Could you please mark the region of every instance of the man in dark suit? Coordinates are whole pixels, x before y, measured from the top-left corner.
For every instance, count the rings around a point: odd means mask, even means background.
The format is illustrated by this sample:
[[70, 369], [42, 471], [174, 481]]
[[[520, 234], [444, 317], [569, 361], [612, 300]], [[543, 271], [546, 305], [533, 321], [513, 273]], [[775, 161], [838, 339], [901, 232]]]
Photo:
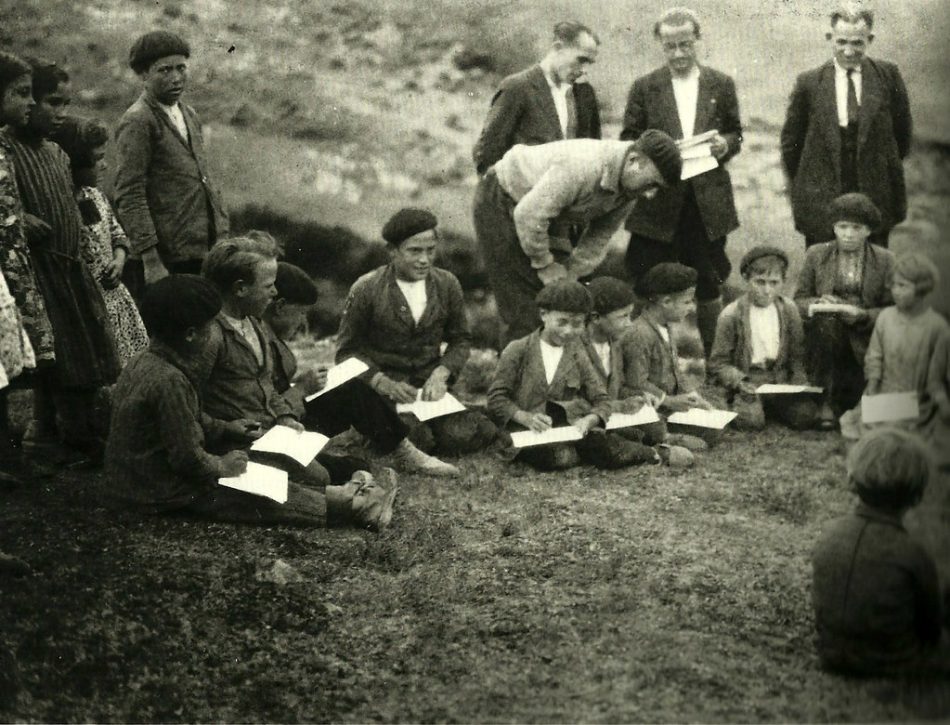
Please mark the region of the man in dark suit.
[[642, 200], [633, 210], [625, 225], [631, 234], [626, 256], [627, 269], [632, 279], [636, 281], [654, 266], [664, 262], [678, 262], [694, 268], [698, 272], [697, 295], [697, 323], [707, 357], [712, 346], [718, 316], [721, 311], [721, 285], [729, 276], [731, 265], [725, 251], [727, 234], [739, 226], [729, 173], [723, 165], [741, 149], [742, 133], [735, 85], [730, 76], [698, 64], [696, 45], [700, 38], [700, 24], [694, 12], [685, 8], [674, 8], [664, 13], [653, 28], [666, 58], [666, 65], [634, 81], [628, 97], [620, 139], [635, 140], [650, 127], [664, 131], [677, 140], [715, 130], [710, 149], [718, 164], [716, 168], [660, 190], [653, 199]]
[[570, 138], [601, 138], [599, 111], [594, 90], [583, 78], [588, 67], [595, 62], [600, 41], [588, 27], [576, 22], [561, 22], [554, 26], [554, 41], [547, 55], [536, 65], [504, 79], [494, 96], [486, 122], [473, 151], [473, 156], [478, 173], [482, 174], [516, 144], [534, 145]]
[[133, 254], [141, 256], [142, 264], [137, 273], [131, 267], [127, 283], [135, 290], [172, 273], [200, 273], [201, 263], [211, 245], [229, 231], [228, 217], [217, 189], [210, 178], [204, 150], [200, 123], [193, 109], [180, 101], [187, 83], [190, 48], [181, 37], [166, 31], [152, 31], [135, 40], [130, 52], [130, 66], [143, 79], [143, 93], [121, 118], [116, 132], [117, 162], [115, 197], [117, 214], [129, 237]]
[[912, 133], [912, 122], [907, 90], [895, 64], [866, 57], [866, 52], [873, 39], [873, 14], [870, 10], [845, 6], [831, 14], [831, 30], [826, 36], [832, 42], [833, 59], [820, 67], [804, 73], [797, 78], [781, 133], [782, 160], [790, 181], [791, 204], [796, 228], [805, 236], [806, 246], [833, 239], [832, 225], [828, 217], [828, 203], [842, 193], [861, 192], [869, 196], [881, 212], [882, 224], [872, 237], [872, 241], [886, 246], [890, 229], [905, 218], [907, 201], [902, 160], [908, 155]]

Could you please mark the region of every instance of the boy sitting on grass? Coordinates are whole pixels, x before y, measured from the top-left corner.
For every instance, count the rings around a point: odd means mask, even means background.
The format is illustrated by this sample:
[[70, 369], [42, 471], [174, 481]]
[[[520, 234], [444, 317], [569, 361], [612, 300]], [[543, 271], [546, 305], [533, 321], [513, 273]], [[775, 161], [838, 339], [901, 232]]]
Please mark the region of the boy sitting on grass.
[[[332, 437], [354, 428], [382, 455], [392, 455], [394, 466], [401, 472], [453, 477], [459, 475], [459, 469], [421, 451], [407, 438], [408, 429], [390, 404], [361, 379], [354, 379], [310, 401], [305, 399], [326, 386], [326, 369], [311, 368], [298, 374], [297, 358], [286, 342], [299, 330], [306, 318], [307, 309], [317, 301], [318, 291], [310, 276], [298, 266], [279, 261], [275, 285], [277, 294], [263, 315], [269, 334], [268, 341], [274, 361], [274, 388], [289, 401], [295, 414], [306, 427]], [[333, 475], [334, 468], [344, 464], [341, 473], [346, 474], [345, 458], [328, 454], [317, 458]], [[352, 464], [364, 469], [357, 459]]]
[[804, 335], [801, 317], [796, 303], [781, 294], [788, 267], [788, 258], [784, 251], [775, 247], [762, 245], [750, 249], [741, 260], [740, 271], [748, 291], [723, 310], [718, 320], [715, 338], [707, 371], [725, 390], [726, 402], [738, 415], [734, 424], [741, 430], [762, 430], [767, 418], [776, 420], [798, 431], [816, 426], [819, 404], [805, 395], [783, 395], [761, 398], [754, 392], [761, 384], [808, 384], [804, 368]]
[[218, 485], [218, 478], [238, 476], [246, 470], [248, 459], [246, 450], [232, 450], [220, 456], [210, 453], [205, 446], [229, 440], [239, 445], [248, 441], [246, 420], [219, 421], [203, 413], [198, 395], [196, 370], [210, 338], [213, 322], [221, 307], [220, 295], [208, 281], [195, 275], [169, 275], [146, 288], [140, 311], [152, 338], [149, 348], [127, 364], [113, 390], [110, 434], [106, 446], [106, 468], [116, 495], [150, 513], [184, 512], [218, 521], [313, 526], [352, 523], [361, 527], [384, 528], [390, 521], [396, 488], [392, 469], [384, 469], [385, 487], [376, 484], [370, 474], [361, 470], [347, 485], [327, 487], [324, 494], [289, 483], [286, 504]]
[[498, 424], [510, 430], [532, 430], [540, 433], [557, 426], [574, 425], [585, 437], [576, 443], [562, 443], [522, 448], [516, 458], [541, 470], [559, 470], [569, 468], [583, 461], [602, 468], [617, 468], [635, 463], [660, 461], [658, 454], [650, 448], [606, 432], [603, 426], [610, 414], [610, 399], [604, 386], [594, 369], [580, 340], [592, 305], [590, 295], [583, 285], [575, 281], [559, 280], [543, 288], [536, 297], [542, 323], [540, 329], [509, 344], [501, 354], [496, 373], [488, 394], [488, 410]]
[[935, 562], [919, 544], [912, 540], [903, 527], [901, 517], [921, 500], [930, 476], [930, 462], [926, 448], [914, 434], [896, 428], [878, 428], [865, 435], [850, 451], [847, 462], [849, 478], [861, 500], [855, 512], [834, 522], [819, 539], [813, 554], [813, 601], [818, 638], [818, 652], [825, 668], [858, 674], [896, 674], [913, 670], [936, 668], [950, 672], [950, 652], [945, 631], [950, 621], [942, 605]]
[[[641, 314], [624, 334], [620, 343], [624, 366], [624, 376], [621, 397], [642, 396], [660, 413], [666, 415], [695, 408], [709, 409], [713, 407], [682, 374], [671, 327], [673, 323], [682, 323], [695, 305], [695, 291], [698, 277], [696, 270], [678, 263], [662, 263], [653, 267], [639, 279], [637, 293], [646, 303]], [[667, 441], [692, 449], [705, 449], [705, 444], [694, 436], [668, 436]]]

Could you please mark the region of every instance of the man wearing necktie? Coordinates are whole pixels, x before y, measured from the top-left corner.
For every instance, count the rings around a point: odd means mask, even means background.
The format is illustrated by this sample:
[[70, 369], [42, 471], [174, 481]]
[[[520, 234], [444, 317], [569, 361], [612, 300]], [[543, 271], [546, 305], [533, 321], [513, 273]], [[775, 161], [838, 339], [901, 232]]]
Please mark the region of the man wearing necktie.
[[691, 267], [698, 272], [696, 320], [707, 357], [713, 344], [718, 316], [722, 309], [721, 286], [728, 278], [732, 267], [725, 251], [728, 234], [739, 226], [730, 176], [725, 164], [741, 150], [742, 132], [735, 83], [728, 75], [699, 63], [700, 22], [692, 10], [679, 7], [666, 10], [654, 26], [654, 33], [666, 61], [664, 65], [635, 80], [629, 92], [620, 139], [635, 140], [648, 128], [660, 129], [677, 140], [716, 130], [710, 149], [718, 164], [715, 168], [660, 190], [653, 199], [637, 204], [625, 224], [630, 236], [626, 256], [627, 272], [635, 282], [658, 263], [676, 262]]
[[844, 193], [861, 192], [869, 196], [881, 212], [882, 225], [872, 233], [871, 241], [886, 246], [890, 229], [905, 218], [907, 201], [902, 161], [910, 151], [912, 120], [906, 88], [896, 64], [867, 57], [866, 53], [873, 39], [873, 12], [849, 2], [831, 14], [831, 29], [827, 34], [833, 49], [833, 60], [799, 76], [792, 94], [781, 136], [782, 160], [789, 178], [792, 209], [796, 227], [805, 237], [806, 246], [832, 239], [833, 233], [827, 210], [830, 200]]
[[599, 111], [594, 90], [584, 78], [587, 69], [596, 61], [600, 40], [587, 26], [571, 21], [557, 23], [554, 28], [554, 40], [547, 54], [538, 64], [504, 79], [493, 97], [487, 119], [472, 153], [478, 174], [482, 175], [515, 144], [533, 145], [566, 139], [581, 138], [599, 139], [601, 135]]

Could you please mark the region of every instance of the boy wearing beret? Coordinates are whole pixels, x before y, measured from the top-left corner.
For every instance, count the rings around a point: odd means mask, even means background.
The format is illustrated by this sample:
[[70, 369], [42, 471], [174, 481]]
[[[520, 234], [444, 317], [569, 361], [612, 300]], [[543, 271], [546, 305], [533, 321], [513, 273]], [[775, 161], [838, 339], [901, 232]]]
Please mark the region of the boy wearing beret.
[[[394, 466], [401, 472], [453, 477], [460, 473], [457, 468], [419, 450], [407, 437], [408, 429], [390, 404], [362, 379], [354, 379], [310, 401], [305, 399], [326, 386], [326, 369], [311, 368], [298, 373], [297, 359], [287, 343], [300, 328], [306, 318], [307, 309], [317, 301], [317, 288], [307, 273], [295, 265], [279, 261], [275, 284], [277, 294], [264, 315], [269, 344], [274, 360], [273, 378], [275, 389], [289, 401], [299, 420], [310, 430], [316, 430], [328, 436], [337, 436], [353, 427], [382, 455], [392, 455]], [[329, 472], [333, 480], [346, 479], [354, 470], [367, 468], [366, 462], [359, 457], [321, 452], [317, 459]]]
[[173, 272], [199, 273], [202, 261], [212, 243], [229, 232], [229, 219], [204, 152], [200, 120], [192, 108], [180, 101], [187, 87], [190, 50], [188, 43], [176, 34], [161, 30], [144, 34], [132, 44], [128, 64], [143, 82], [143, 93], [123, 115], [116, 130], [117, 165], [115, 183], [115, 203], [117, 215], [130, 240], [132, 254], [141, 256], [142, 270], [135, 273], [136, 265], [129, 265], [133, 292], [137, 292], [142, 282], [133, 276], [144, 273], [145, 285]]
[[248, 455], [245, 450], [231, 450], [223, 455], [213, 455], [206, 446], [230, 442], [230, 447], [246, 445], [253, 436], [248, 436], [248, 419], [225, 421], [212, 418], [202, 408], [197, 391], [202, 353], [211, 338], [212, 324], [221, 307], [221, 298], [209, 281], [194, 275], [171, 275], [150, 286], [143, 299], [141, 312], [151, 335], [150, 347], [127, 364], [114, 388], [112, 418], [106, 450], [106, 467], [116, 496], [148, 513], [184, 512], [219, 521], [310, 526], [347, 524], [380, 529], [389, 524], [396, 490], [393, 471], [386, 469], [387, 486], [378, 485], [370, 474], [361, 470], [347, 485], [327, 487], [324, 494], [289, 483], [287, 500], [284, 504], [216, 484], [219, 478], [239, 476], [247, 469]]
[[712, 409], [711, 405], [682, 374], [671, 328], [672, 323], [682, 323], [695, 305], [695, 292], [698, 275], [695, 269], [678, 263], [662, 263], [655, 266], [639, 279], [637, 293], [647, 302], [642, 312], [622, 338], [621, 345], [624, 363], [624, 380], [621, 389], [621, 396], [642, 395], [660, 412], [671, 413], [695, 408]]
[[675, 142], [665, 133], [650, 128], [635, 141], [572, 139], [531, 146], [519, 144], [511, 148], [479, 181], [474, 202], [474, 226], [499, 313], [506, 326], [505, 342], [527, 335], [539, 325], [538, 310], [533, 299], [544, 285], [563, 278], [576, 280], [591, 274], [606, 256], [609, 241], [641, 197], [650, 198], [661, 187], [678, 183], [683, 162]]
[[804, 395], [785, 395], [760, 398], [755, 392], [759, 385], [769, 383], [806, 384], [807, 380], [804, 370], [804, 336], [800, 314], [794, 302], [781, 294], [788, 267], [788, 258], [783, 250], [771, 246], [761, 245], [750, 249], [741, 260], [740, 271], [747, 287], [746, 293], [728, 305], [719, 316], [714, 343], [707, 370], [709, 375], [724, 389], [727, 404], [738, 413], [735, 423], [738, 429], [762, 430], [767, 418], [775, 419], [796, 430], [811, 428], [817, 420], [818, 407], [815, 401]]
[[[470, 332], [461, 286], [454, 274], [435, 265], [439, 239], [436, 217], [428, 210], [405, 208], [395, 214], [383, 227], [382, 236], [389, 246], [391, 262], [361, 277], [353, 284], [344, 307], [338, 338], [337, 363], [354, 356], [370, 366], [364, 378], [378, 393], [393, 403], [412, 403], [421, 394], [422, 400], [433, 401], [441, 399], [462, 370], [470, 354]], [[437, 449], [446, 453], [472, 452], [486, 446], [497, 437], [497, 431], [484, 415], [475, 411], [466, 411], [433, 419], [419, 426], [428, 439], [434, 437]]]
[[[808, 247], [794, 297], [803, 318], [806, 336], [806, 361], [812, 384], [825, 388], [824, 401], [819, 416], [819, 425], [824, 429], [834, 429], [839, 417], [858, 403], [866, 386], [863, 363], [875, 322], [880, 312], [894, 303], [891, 289], [894, 261], [892, 252], [869, 242], [871, 234], [880, 224], [880, 213], [872, 201], [862, 193], [848, 193], [838, 197], [831, 203], [829, 214], [833, 224], [834, 240]], [[814, 303], [829, 303], [837, 306], [833, 312], [817, 312], [811, 308]]]
[[563, 443], [523, 448], [516, 458], [541, 470], [558, 470], [572, 467], [582, 461], [604, 468], [616, 468], [635, 463], [660, 461], [657, 453], [649, 448], [604, 431], [603, 426], [610, 414], [610, 399], [581, 342], [586, 320], [592, 308], [590, 293], [577, 281], [559, 280], [543, 288], [536, 299], [542, 322], [540, 329], [509, 344], [502, 353], [488, 396], [489, 412], [498, 424], [510, 430], [532, 430], [540, 433], [557, 426], [574, 425], [585, 437], [576, 444]]

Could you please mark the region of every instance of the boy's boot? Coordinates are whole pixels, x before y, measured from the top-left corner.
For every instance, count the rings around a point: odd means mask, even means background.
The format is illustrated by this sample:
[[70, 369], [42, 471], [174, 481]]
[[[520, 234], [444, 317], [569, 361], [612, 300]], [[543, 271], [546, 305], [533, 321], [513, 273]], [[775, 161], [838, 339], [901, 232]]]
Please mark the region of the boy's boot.
[[392, 455], [393, 465], [400, 471], [404, 473], [418, 473], [428, 475], [446, 477], [456, 477], [461, 474], [457, 467], [425, 453], [417, 448], [407, 437], [401, 441]]
[[326, 491], [327, 515], [328, 526], [352, 526], [378, 531], [384, 530], [391, 522], [393, 505], [398, 489], [396, 473], [390, 468], [383, 468], [379, 474], [379, 482], [367, 471], [357, 471], [350, 482], [342, 486], [327, 486]]

